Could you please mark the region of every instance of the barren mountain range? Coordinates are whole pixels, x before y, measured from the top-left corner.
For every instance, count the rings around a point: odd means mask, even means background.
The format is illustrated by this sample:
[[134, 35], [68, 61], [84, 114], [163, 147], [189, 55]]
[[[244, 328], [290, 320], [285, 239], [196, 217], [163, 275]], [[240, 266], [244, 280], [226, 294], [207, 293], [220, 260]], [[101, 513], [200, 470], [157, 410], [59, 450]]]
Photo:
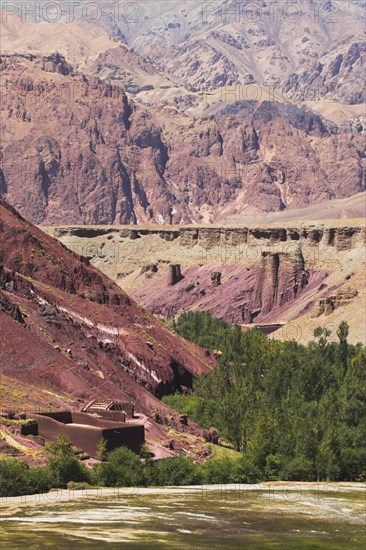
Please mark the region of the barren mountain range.
[[26, 217], [37, 224], [192, 223], [223, 222], [230, 217], [246, 213], [287, 211], [354, 195], [365, 190], [365, 98], [362, 75], [365, 57], [363, 2], [317, 3], [307, 0], [291, 7], [267, 2], [230, 2], [222, 3], [170, 2], [122, 4], [112, 12], [110, 3], [103, 2], [93, 11], [82, 1], [72, 15], [38, 2], [38, 21], [34, 14], [5, 8], [2, 24], [1, 90], [2, 94], [0, 194]]

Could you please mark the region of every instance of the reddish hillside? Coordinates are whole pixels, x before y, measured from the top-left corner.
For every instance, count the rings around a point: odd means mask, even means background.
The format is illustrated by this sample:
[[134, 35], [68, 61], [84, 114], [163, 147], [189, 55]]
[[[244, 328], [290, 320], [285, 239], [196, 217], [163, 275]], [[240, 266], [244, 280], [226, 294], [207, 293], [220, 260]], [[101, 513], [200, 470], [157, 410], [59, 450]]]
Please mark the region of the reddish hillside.
[[0, 201], [0, 232], [2, 245], [0, 252], [0, 356], [2, 391], [2, 408], [80, 408], [80, 404], [95, 398], [132, 400], [136, 402], [136, 409], [152, 418], [157, 414], [170, 417], [175, 425], [179, 417], [156, 398], [183, 385], [190, 386], [193, 376], [209, 370], [212, 362], [201, 349], [182, 339], [131, 300], [121, 289], [86, 261], [69, 251], [60, 243], [26, 221], [4, 202]]

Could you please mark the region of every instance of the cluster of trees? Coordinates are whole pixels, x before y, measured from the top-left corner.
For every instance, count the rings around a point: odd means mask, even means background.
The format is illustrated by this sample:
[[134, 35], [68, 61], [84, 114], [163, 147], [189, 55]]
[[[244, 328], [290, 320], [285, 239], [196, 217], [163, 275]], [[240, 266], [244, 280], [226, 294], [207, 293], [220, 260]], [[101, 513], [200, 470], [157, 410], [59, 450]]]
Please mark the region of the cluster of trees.
[[36, 467], [31, 468], [23, 460], [11, 459], [0, 460], [0, 497], [7, 497], [46, 492], [54, 488], [66, 488], [75, 489], [95, 486], [112, 487], [171, 486], [191, 485], [215, 483], [251, 483], [259, 480], [260, 472], [243, 457], [238, 459], [223, 458], [213, 459], [202, 465], [195, 463], [186, 456], [178, 456], [157, 461], [151, 460], [150, 454], [143, 449], [141, 455], [137, 455], [125, 447], [120, 447], [107, 454], [105, 460], [91, 469], [86, 468], [76, 457], [66, 437], [61, 435], [56, 444], [48, 446], [51, 456], [48, 466], [42, 468]]
[[293, 341], [282, 342], [269, 339], [257, 330], [243, 332], [239, 326], [232, 326], [205, 313], [185, 312], [173, 325], [174, 329], [185, 338], [209, 349], [222, 351], [222, 355], [213, 371], [198, 378], [191, 393], [187, 395], [177, 394], [165, 397], [164, 401], [181, 412], [187, 414], [203, 428], [216, 427], [222, 437], [232, 443], [260, 473], [263, 479], [304, 480], [366, 480], [366, 348], [360, 344], [351, 346], [348, 342], [348, 325], [344, 321], [340, 324], [335, 341], [331, 341], [331, 331], [319, 327], [314, 332], [314, 340], [305, 346]]
[[68, 482], [90, 482], [90, 475], [89, 471], [83, 463], [78, 460], [66, 436], [60, 435], [55, 444], [47, 444], [47, 449], [50, 455], [50, 459], [46, 467], [30, 467], [25, 461], [11, 458], [0, 460], [0, 497], [17, 496], [27, 494], [31, 494], [47, 492], [53, 488], [59, 488], [66, 487]]

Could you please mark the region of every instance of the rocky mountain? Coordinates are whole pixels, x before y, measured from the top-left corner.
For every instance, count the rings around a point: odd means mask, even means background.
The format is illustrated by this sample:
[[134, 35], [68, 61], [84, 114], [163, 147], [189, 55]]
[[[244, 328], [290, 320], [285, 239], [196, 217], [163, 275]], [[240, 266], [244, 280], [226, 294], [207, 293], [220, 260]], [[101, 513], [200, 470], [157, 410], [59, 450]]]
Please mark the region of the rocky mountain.
[[[116, 285], [87, 261], [66, 249], [63, 245], [27, 222], [5, 203], [0, 200], [0, 233], [1, 237], [0, 264], [0, 352], [2, 407], [9, 409], [23, 407], [29, 410], [42, 410], [49, 407], [78, 409], [92, 399], [135, 401], [137, 411], [147, 416], [151, 443], [167, 440], [168, 436], [154, 421], [157, 416], [170, 418], [169, 422], [180, 430], [179, 416], [156, 399], [182, 385], [189, 388], [195, 376], [210, 369], [213, 363], [210, 355], [179, 337], [149, 313], [143, 310]], [[181, 428], [195, 433], [195, 427]]]
[[175, 78], [181, 79], [193, 89], [210, 90], [235, 84], [277, 82], [281, 89], [290, 74], [319, 59], [341, 42], [362, 34], [364, 29], [364, 0], [335, 2], [307, 0], [292, 4], [261, 1], [255, 2], [249, 1], [205, 2], [200, 4], [192, 0], [187, 0], [179, 3], [159, 1], [152, 4], [146, 3], [136, 4], [129, 14], [119, 13], [120, 17], [110, 16], [108, 3], [102, 3], [101, 17], [112, 27], [120, 29], [124, 40], [144, 57], [149, 57], [158, 62]]
[[[364, 28], [364, 0], [343, 0], [339, 2], [304, 0], [300, 3], [283, 3], [243, 0], [218, 3], [188, 0], [178, 3], [159, 0], [153, 4], [147, 2], [122, 4], [113, 4], [102, 0], [96, 9], [83, 0], [71, 8], [66, 5], [52, 10], [47, 0], [41, 0], [33, 12], [21, 6], [3, 7], [2, 30], [2, 50], [8, 52], [48, 54], [59, 51], [76, 67], [84, 71], [101, 72], [104, 78], [117, 79], [130, 88], [132, 93], [141, 91], [143, 84], [159, 88], [164, 83], [165, 90], [180, 85], [182, 90], [175, 90], [175, 98], [194, 90], [211, 91], [227, 86], [251, 84], [276, 84], [277, 89], [293, 97], [301, 79], [302, 95], [313, 97], [321, 65], [325, 68], [320, 80], [331, 78], [331, 90], [327, 84], [319, 93], [327, 93], [341, 86], [342, 103], [348, 103], [362, 99], [360, 94], [355, 96], [354, 83], [359, 77], [360, 64], [354, 52], [361, 45]], [[344, 60], [342, 70], [335, 71], [341, 55]], [[352, 85], [343, 85], [346, 74]], [[325, 76], [329, 64], [330, 74]], [[149, 94], [150, 101], [156, 94]]]
[[365, 190], [365, 160], [363, 127], [338, 126], [306, 108], [275, 101], [238, 101], [229, 105], [217, 103], [205, 117], [195, 118], [173, 109], [142, 106], [132, 100], [121, 87], [78, 72], [59, 54], [48, 55], [2, 55], [0, 66], [3, 96], [1, 107], [1, 152], [0, 193], [26, 217], [36, 224], [55, 225], [64, 223], [83, 224], [210, 222], [243, 212], [276, 211], [305, 207], [328, 199], [348, 197]]
[[[162, 207], [168, 209], [169, 193], [162, 175], [167, 159], [166, 145], [162, 141], [160, 133], [149, 114], [132, 108], [124, 91], [120, 88], [106, 84], [97, 79], [88, 79], [81, 75], [62, 75], [61, 71], [51, 72], [54, 56], [40, 60], [31, 56], [3, 57], [2, 82], [7, 91], [2, 114], [3, 137], [2, 146], [2, 192], [11, 203], [35, 223], [54, 223], [82, 221], [82, 223], [133, 223], [149, 217], [148, 205], [161, 194]], [[159, 202], [155, 201], [155, 207], [159, 212]], [[18, 163], [12, 162], [17, 155]], [[65, 63], [63, 73], [67, 70]]]
[[363, 71], [365, 53], [363, 1], [281, 3], [238, 1], [198, 4], [193, 0], [178, 3], [161, 1], [112, 5], [104, 1], [93, 7], [83, 0], [71, 9], [64, 5], [54, 12], [46, 1], [38, 2], [34, 13], [4, 6], [2, 20], [1, 107], [1, 151], [0, 194], [30, 220], [38, 224], [187, 223], [212, 223], [255, 212], [276, 212], [308, 207], [330, 200], [350, 197], [365, 190], [365, 131]]
[[364, 70], [366, 59], [366, 43], [363, 39], [359, 41], [347, 41], [318, 59], [297, 72], [290, 75], [283, 89], [285, 95], [292, 100], [309, 101], [317, 101], [321, 100], [343, 104], [364, 104], [366, 100], [364, 80]]

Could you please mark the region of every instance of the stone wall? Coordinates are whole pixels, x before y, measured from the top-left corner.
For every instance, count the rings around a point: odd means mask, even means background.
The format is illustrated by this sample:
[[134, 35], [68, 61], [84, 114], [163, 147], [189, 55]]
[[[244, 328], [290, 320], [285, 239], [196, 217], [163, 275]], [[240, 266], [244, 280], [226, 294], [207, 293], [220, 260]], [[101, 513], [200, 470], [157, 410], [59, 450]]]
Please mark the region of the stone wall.
[[144, 441], [144, 426], [135, 424], [124, 424], [96, 418], [90, 414], [66, 411], [37, 414], [33, 413], [29, 414], [29, 418], [36, 419], [38, 426], [38, 433], [48, 441], [55, 442], [58, 436], [62, 433], [66, 435], [71, 443], [81, 449], [88, 453], [91, 457], [96, 458], [97, 448], [98, 443], [103, 437], [107, 443], [107, 452], [121, 446], [125, 446], [137, 453], [138, 453]]

